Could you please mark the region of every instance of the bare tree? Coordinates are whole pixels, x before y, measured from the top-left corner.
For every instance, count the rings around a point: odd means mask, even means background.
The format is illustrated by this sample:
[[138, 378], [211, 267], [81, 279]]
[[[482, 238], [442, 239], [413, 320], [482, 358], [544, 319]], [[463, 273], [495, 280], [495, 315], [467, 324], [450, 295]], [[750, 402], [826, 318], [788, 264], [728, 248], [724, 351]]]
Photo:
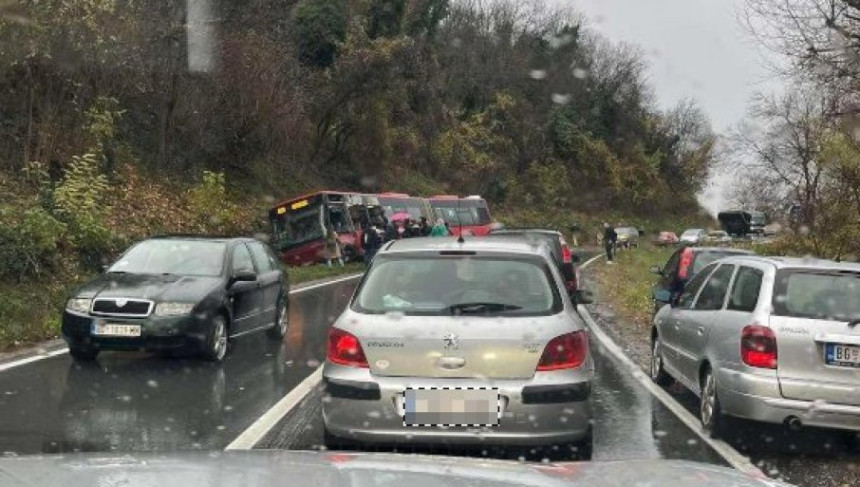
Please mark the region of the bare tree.
[[759, 95], [752, 109], [753, 124], [747, 124], [737, 131], [733, 138], [738, 158], [750, 162], [749, 169], [755, 172], [764, 171], [776, 183], [791, 189], [792, 196], [804, 207], [802, 223], [812, 228], [816, 217], [816, 208], [820, 200], [823, 167], [819, 162], [820, 142], [830, 125], [833, 104], [830, 98], [807, 88], [799, 87], [781, 96], [771, 95]]

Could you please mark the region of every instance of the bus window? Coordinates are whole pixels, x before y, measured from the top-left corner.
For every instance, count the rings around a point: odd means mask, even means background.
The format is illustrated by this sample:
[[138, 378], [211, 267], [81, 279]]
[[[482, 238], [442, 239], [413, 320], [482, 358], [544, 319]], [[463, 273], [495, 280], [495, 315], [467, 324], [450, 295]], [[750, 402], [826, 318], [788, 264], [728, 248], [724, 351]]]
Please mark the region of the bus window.
[[346, 208], [340, 205], [330, 205], [328, 209], [328, 222], [337, 233], [349, 233], [353, 231], [353, 226]]
[[322, 204], [316, 204], [299, 210], [290, 212], [277, 216], [274, 221], [274, 225], [275, 247], [281, 250], [291, 248], [306, 242], [323, 238], [322, 213]]

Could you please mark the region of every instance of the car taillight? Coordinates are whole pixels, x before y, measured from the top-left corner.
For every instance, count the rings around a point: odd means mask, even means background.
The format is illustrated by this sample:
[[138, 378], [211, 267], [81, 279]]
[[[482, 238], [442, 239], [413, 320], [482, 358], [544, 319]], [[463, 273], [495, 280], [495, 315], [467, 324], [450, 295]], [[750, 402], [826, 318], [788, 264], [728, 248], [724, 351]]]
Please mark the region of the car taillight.
[[327, 359], [334, 364], [365, 368], [369, 367], [367, 360], [357, 336], [337, 328], [332, 328], [329, 333], [327, 353]]
[[572, 253], [569, 247], [566, 243], [562, 243], [562, 258], [564, 263], [572, 263]]
[[585, 361], [588, 351], [588, 340], [585, 331], [578, 331], [571, 333], [565, 334], [554, 338], [546, 345], [537, 367], [537, 371], [548, 371], [580, 367]]
[[777, 368], [778, 358], [776, 337], [772, 329], [758, 325], [749, 325], [742, 330], [741, 347], [741, 357], [743, 362], [752, 367], [775, 369]]

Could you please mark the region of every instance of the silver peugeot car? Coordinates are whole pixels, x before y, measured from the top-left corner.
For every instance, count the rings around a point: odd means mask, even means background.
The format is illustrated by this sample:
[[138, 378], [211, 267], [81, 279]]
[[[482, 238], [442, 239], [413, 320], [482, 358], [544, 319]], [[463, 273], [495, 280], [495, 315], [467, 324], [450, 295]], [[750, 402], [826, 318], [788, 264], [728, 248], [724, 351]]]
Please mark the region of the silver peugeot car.
[[453, 239], [429, 238], [397, 241], [386, 245], [377, 255], [348, 306], [330, 330], [326, 362], [323, 371], [326, 393], [322, 406], [327, 446], [337, 447], [345, 442], [436, 445], [567, 445], [581, 458], [591, 455], [590, 395], [594, 372], [585, 327], [566, 294], [563, 281], [546, 246], [516, 239], [473, 239], [463, 243]]
[[848, 430], [853, 437], [860, 427], [860, 265], [821, 260], [747, 256], [724, 258], [709, 265], [689, 282], [676, 302], [662, 308], [653, 319], [651, 379], [664, 385], [676, 380], [700, 396], [700, 414], [703, 427], [715, 436], [719, 436], [726, 415], [773, 423], [782, 423], [792, 428], [811, 426]]

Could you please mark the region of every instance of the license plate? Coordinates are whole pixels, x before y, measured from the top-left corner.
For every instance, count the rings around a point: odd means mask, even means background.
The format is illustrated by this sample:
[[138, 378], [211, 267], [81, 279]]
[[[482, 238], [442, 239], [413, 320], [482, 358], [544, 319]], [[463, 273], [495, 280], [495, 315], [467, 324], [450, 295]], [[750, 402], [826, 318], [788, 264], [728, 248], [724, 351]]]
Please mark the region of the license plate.
[[403, 402], [403, 413], [404, 425], [409, 426], [498, 426], [501, 413], [501, 401], [498, 389], [484, 388], [423, 388], [419, 389], [406, 389], [402, 398]]
[[96, 336], [136, 337], [141, 337], [141, 326], [137, 325], [110, 323], [94, 323], [92, 329], [92, 334]]
[[860, 367], [860, 347], [856, 346], [842, 345], [840, 344], [826, 343], [825, 363], [829, 365], [833, 365], [851, 367]]

